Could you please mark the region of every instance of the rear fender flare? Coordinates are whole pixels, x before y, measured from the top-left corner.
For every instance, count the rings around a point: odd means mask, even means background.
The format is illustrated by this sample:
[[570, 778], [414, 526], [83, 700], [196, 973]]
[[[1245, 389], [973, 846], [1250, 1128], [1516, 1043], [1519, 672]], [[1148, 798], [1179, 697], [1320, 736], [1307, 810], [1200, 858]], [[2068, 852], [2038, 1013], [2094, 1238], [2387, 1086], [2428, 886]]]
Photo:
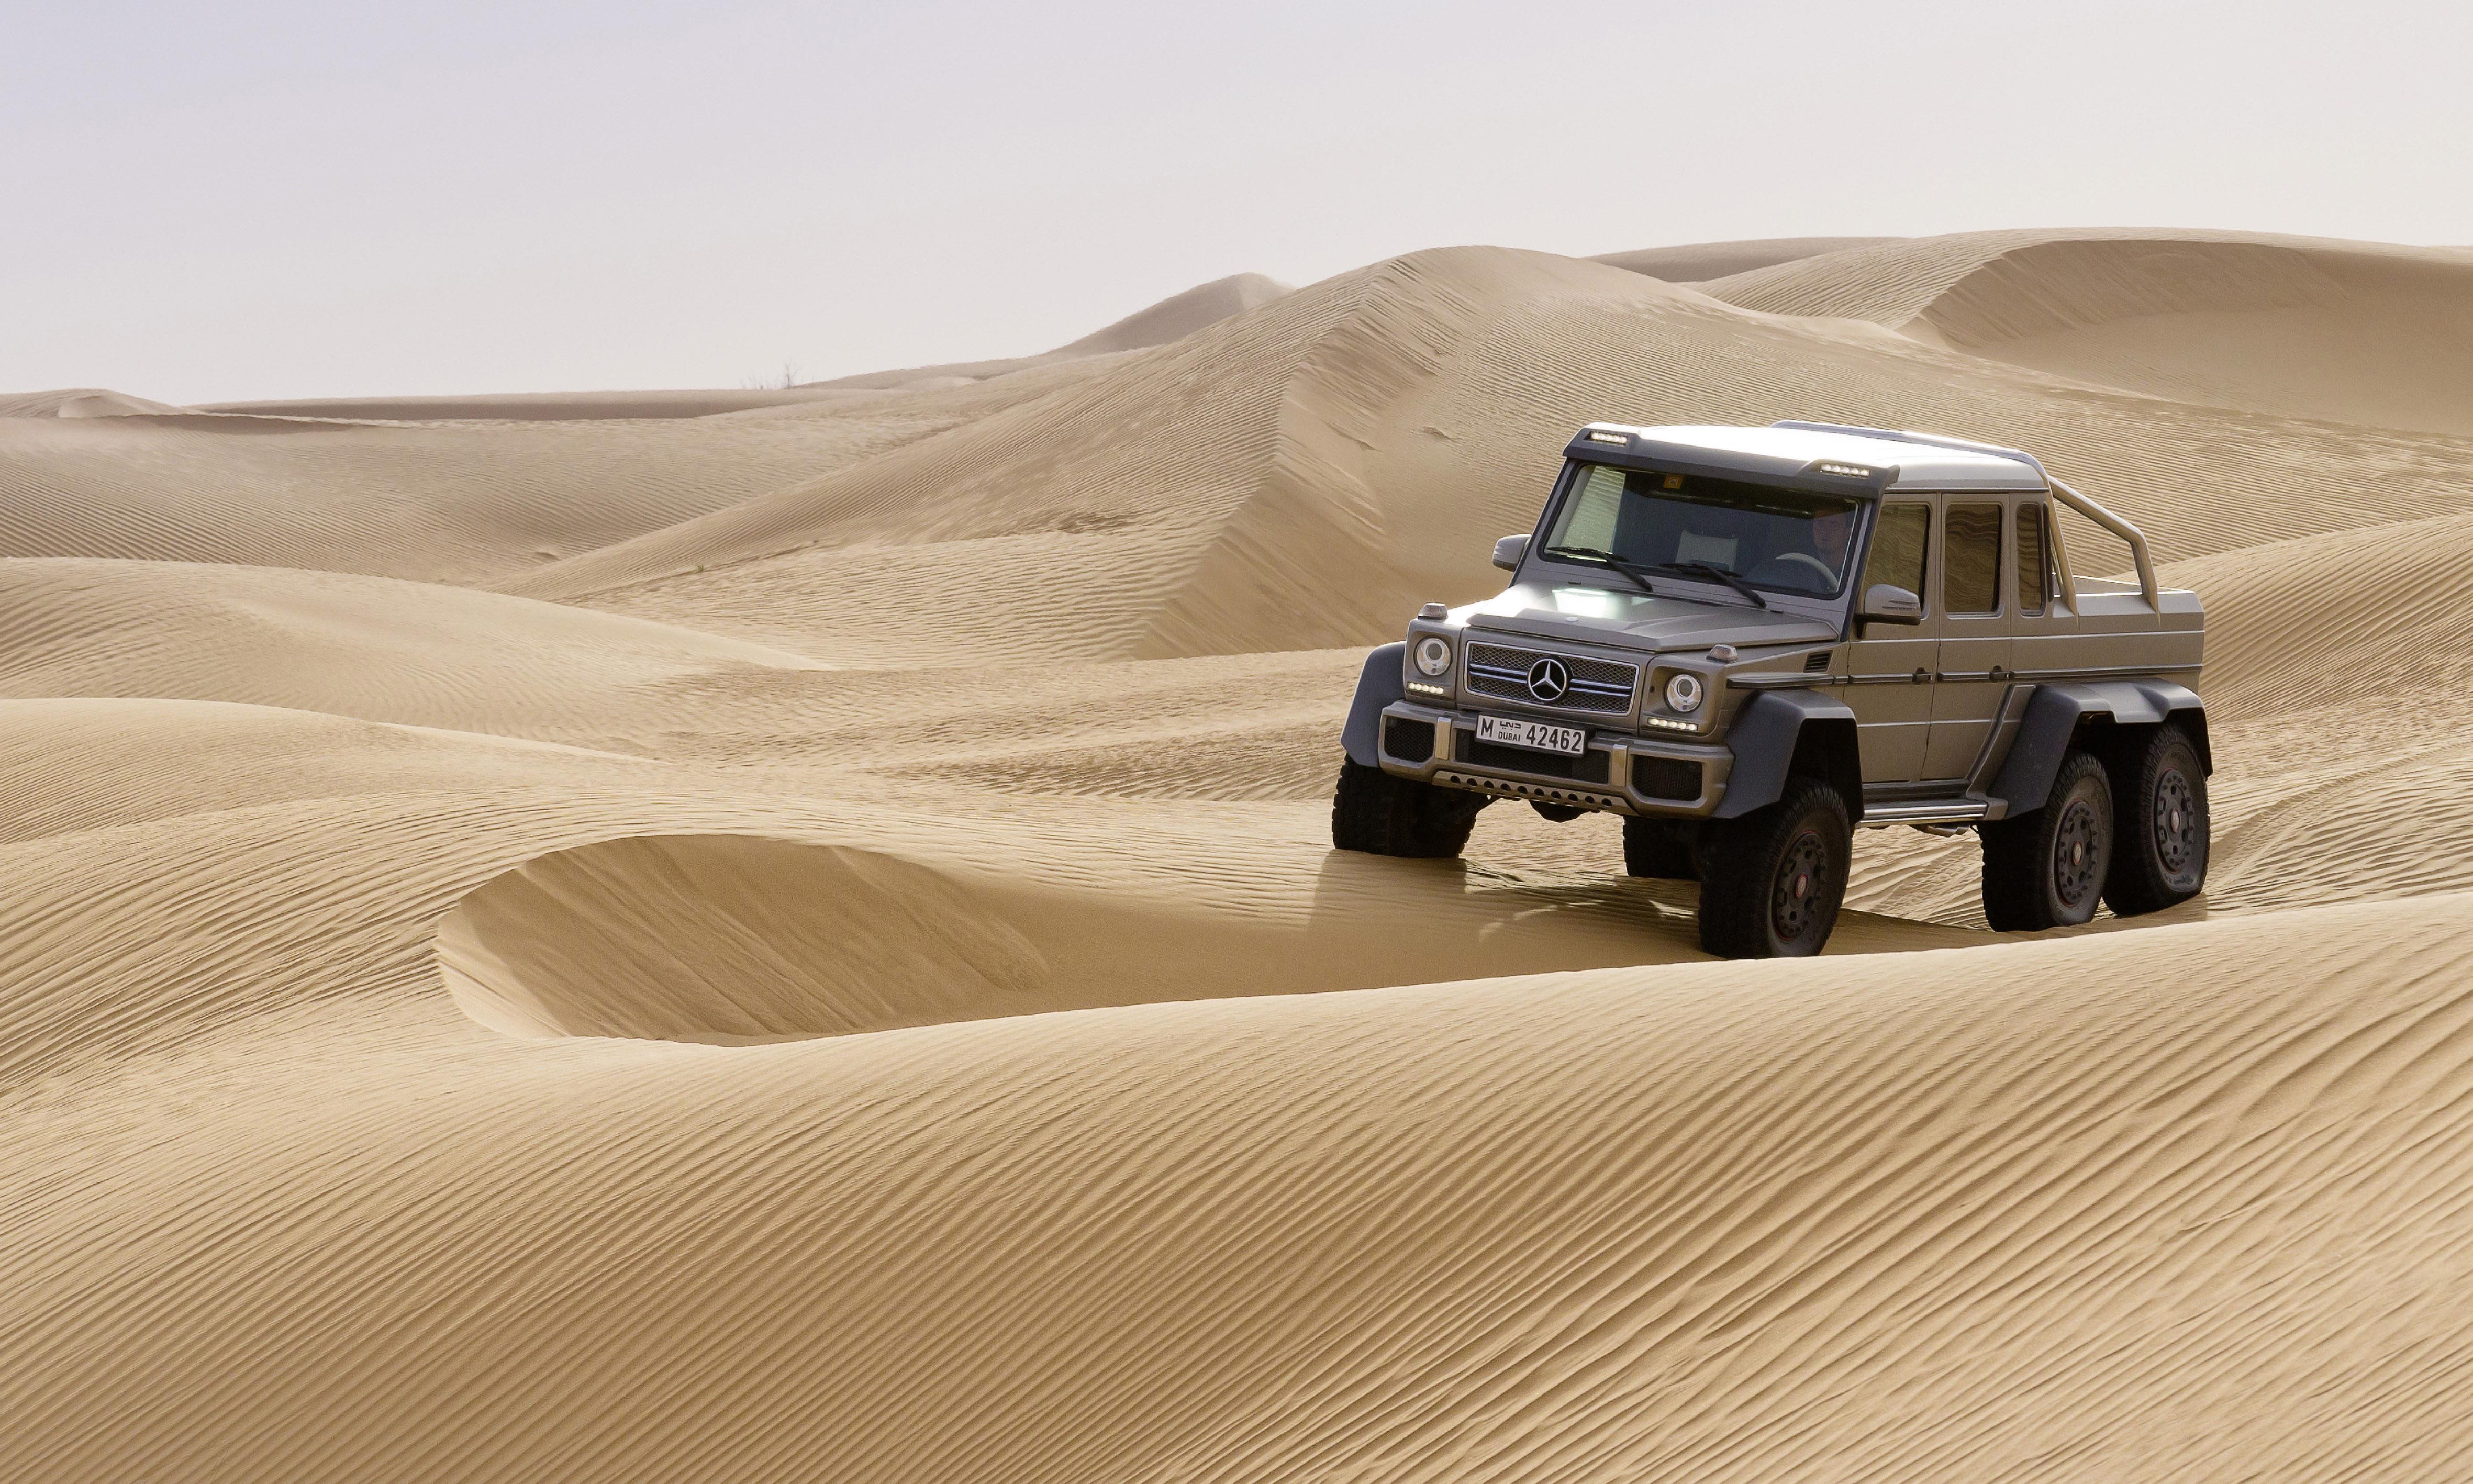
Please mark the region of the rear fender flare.
[[1379, 767], [1381, 718], [1384, 707], [1405, 699], [1405, 640], [1384, 645], [1373, 650], [1366, 658], [1341, 738], [1349, 759], [1367, 767]]
[[1782, 690], [1759, 693], [1742, 706], [1728, 732], [1728, 744], [1735, 756], [1725, 793], [1713, 817], [1736, 818], [1779, 801], [1790, 777], [1806, 773], [1827, 779], [1841, 792], [1850, 815], [1861, 815], [1862, 800], [1855, 714], [1843, 702], [1807, 690]]
[[2120, 727], [2149, 727], [2174, 720], [2189, 732], [2204, 771], [2213, 773], [2203, 701], [2185, 686], [2162, 681], [2064, 682], [2039, 685], [2029, 701], [2017, 736], [1988, 792], [2005, 805], [2006, 818], [2042, 808], [2064, 754], [2077, 742], [2082, 726], [2099, 720]]

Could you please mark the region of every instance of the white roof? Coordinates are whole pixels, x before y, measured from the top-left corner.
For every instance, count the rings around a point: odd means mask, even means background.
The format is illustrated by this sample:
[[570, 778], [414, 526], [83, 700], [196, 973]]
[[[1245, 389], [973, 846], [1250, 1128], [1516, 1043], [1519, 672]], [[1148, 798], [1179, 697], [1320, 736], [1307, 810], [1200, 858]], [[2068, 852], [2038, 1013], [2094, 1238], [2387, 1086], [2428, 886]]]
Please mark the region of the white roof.
[[2047, 489], [2047, 480], [2039, 464], [2026, 453], [1919, 434], [1812, 426], [1631, 425], [1598, 422], [1590, 427], [1629, 433], [1636, 443], [1705, 450], [1721, 455], [1736, 455], [1748, 461], [1777, 461], [1800, 467], [1823, 460], [1877, 469], [1895, 467], [1900, 474], [1888, 489]]

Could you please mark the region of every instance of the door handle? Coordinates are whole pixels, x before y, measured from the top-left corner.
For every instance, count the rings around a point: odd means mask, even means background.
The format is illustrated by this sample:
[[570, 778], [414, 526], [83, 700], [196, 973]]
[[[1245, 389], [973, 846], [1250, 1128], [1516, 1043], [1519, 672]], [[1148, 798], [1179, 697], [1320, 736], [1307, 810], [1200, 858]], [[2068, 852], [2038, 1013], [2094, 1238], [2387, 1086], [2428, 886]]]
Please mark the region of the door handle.
[[1995, 682], [2006, 682], [2014, 676], [2014, 672], [2004, 666], [1995, 664], [1989, 671], [1989, 680]]
[[1918, 667], [1912, 673], [1911, 680], [1914, 684], [1924, 684], [1929, 682], [1932, 677], [1932, 673], [1928, 668]]

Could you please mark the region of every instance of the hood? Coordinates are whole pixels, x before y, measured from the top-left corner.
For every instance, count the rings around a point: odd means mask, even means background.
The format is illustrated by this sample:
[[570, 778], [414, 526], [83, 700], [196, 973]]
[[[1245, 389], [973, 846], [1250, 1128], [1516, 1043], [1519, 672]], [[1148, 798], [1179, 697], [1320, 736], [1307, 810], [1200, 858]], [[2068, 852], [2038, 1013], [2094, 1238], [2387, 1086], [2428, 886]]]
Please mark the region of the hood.
[[1702, 648], [1720, 642], [1745, 647], [1835, 641], [1839, 632], [1836, 624], [1789, 612], [1761, 610], [1740, 602], [1708, 603], [1582, 586], [1525, 584], [1509, 588], [1493, 599], [1454, 610], [1453, 616], [1471, 628], [1538, 637], [1558, 637], [1658, 651]]

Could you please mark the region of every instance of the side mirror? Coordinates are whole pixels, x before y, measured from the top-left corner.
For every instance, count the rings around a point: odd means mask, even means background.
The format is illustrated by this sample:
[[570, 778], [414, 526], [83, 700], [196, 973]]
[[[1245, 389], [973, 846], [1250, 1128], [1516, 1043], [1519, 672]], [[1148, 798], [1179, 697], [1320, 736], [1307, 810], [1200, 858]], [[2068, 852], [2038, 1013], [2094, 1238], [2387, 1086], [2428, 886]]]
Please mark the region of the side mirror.
[[1496, 567], [1508, 571], [1515, 571], [1521, 563], [1530, 540], [1528, 534], [1503, 537], [1496, 542], [1493, 549], [1492, 562]]
[[1859, 621], [1912, 626], [1921, 624], [1923, 616], [1921, 601], [1914, 592], [1887, 584], [1874, 584], [1865, 590], [1856, 616]]

